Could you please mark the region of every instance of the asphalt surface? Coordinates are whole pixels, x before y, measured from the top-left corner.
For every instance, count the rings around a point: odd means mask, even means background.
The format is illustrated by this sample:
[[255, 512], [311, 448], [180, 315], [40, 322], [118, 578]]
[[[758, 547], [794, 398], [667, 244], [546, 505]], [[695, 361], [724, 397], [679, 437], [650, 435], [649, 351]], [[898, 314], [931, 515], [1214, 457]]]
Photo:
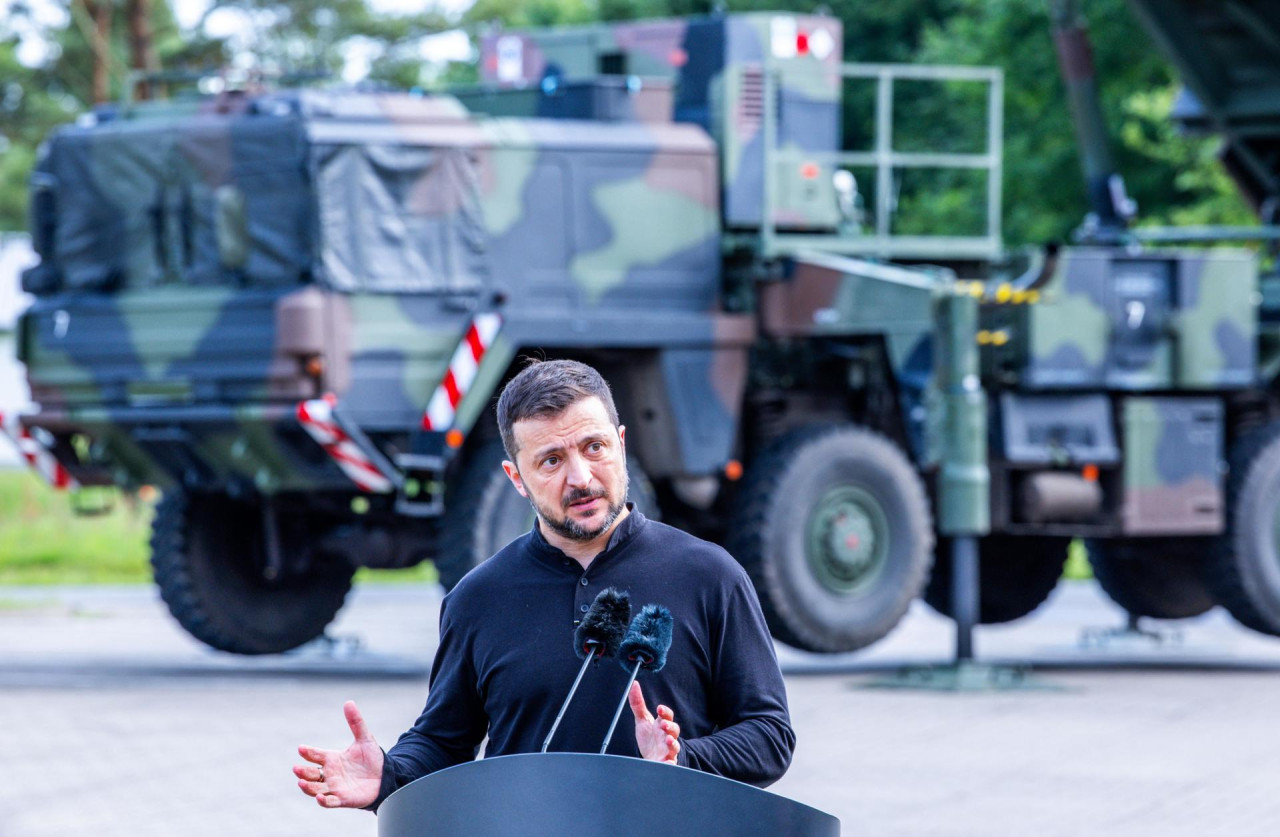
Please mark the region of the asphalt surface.
[[[780, 648], [798, 741], [793, 767], [772, 790], [840, 816], [847, 835], [1276, 835], [1280, 824], [1280, 643], [1242, 630], [1220, 611], [1183, 623], [1163, 623], [1160, 639], [1105, 635], [1124, 619], [1089, 583], [1064, 585], [1037, 615], [1010, 626], [978, 630], [976, 646], [980, 660], [1031, 666], [1020, 690], [961, 693], [883, 688], [903, 666], [944, 663], [952, 650], [951, 625], [919, 605], [893, 636], [861, 654], [817, 658]], [[0, 589], [0, 750], [8, 766], [0, 786], [0, 836], [53, 835], [374, 835], [377, 820], [365, 812], [322, 810], [297, 790], [290, 771], [298, 743], [337, 748], [349, 741], [340, 705], [355, 699], [385, 747], [418, 715], [425, 694], [439, 601], [437, 589], [371, 586], [359, 589], [330, 631], [334, 640], [277, 657], [246, 659], [209, 651], [179, 631], [151, 589]]]

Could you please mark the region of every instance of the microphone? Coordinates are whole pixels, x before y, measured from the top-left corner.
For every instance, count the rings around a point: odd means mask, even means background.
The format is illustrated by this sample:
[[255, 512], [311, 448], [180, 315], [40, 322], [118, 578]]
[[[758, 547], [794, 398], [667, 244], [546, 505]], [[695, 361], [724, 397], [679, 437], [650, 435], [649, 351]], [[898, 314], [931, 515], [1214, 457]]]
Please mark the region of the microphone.
[[630, 671], [630, 677], [600, 750], [600, 754], [605, 754], [621, 714], [628, 698], [631, 686], [641, 669], [657, 673], [664, 667], [672, 639], [673, 619], [669, 610], [661, 605], [647, 604], [631, 623], [619, 647], [618, 656], [623, 668]]
[[574, 632], [574, 650], [583, 663], [567, 697], [561, 707], [542, 745], [541, 752], [546, 752], [581, 681], [590, 662], [616, 655], [627, 631], [627, 627], [631, 614], [629, 593], [609, 587], [599, 593]]

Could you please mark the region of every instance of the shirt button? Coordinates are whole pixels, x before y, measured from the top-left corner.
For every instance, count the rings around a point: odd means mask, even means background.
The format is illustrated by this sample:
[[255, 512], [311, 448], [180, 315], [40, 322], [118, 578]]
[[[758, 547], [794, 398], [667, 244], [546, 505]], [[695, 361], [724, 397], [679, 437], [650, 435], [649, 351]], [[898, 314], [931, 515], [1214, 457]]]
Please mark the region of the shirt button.
[[585, 587], [589, 585], [589, 581], [586, 577], [582, 577], [580, 581], [581, 585]]
[[587, 604], [584, 604], [580, 605], [580, 611], [584, 613], [585, 613], [589, 610], [589, 606]]

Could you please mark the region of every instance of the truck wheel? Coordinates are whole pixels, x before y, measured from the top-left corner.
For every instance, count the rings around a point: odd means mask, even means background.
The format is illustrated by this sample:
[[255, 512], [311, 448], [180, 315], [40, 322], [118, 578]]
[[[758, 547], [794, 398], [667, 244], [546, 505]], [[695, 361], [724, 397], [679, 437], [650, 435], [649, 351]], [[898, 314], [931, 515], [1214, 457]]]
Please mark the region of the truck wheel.
[[[979, 624], [998, 624], [1014, 621], [1030, 614], [1046, 601], [1061, 577], [1068, 554], [1069, 538], [1043, 536], [1027, 537], [990, 536], [979, 539]], [[924, 597], [926, 603], [942, 616], [953, 617], [951, 586], [953, 577], [949, 542], [942, 541]]]
[[[188, 496], [178, 491], [167, 491], [156, 509], [151, 538], [151, 563], [162, 598], [181, 626], [194, 637], [217, 650], [249, 655], [278, 653], [292, 649], [320, 636], [342, 606], [355, 569], [341, 557], [312, 553], [307, 571], [269, 582], [262, 573], [266, 546], [260, 515], [256, 509], [221, 496], [203, 495]], [[293, 547], [306, 534], [290, 532]]]
[[[494, 440], [477, 449], [458, 473], [447, 496], [439, 550], [435, 560], [438, 576], [446, 591], [451, 590], [467, 572], [531, 529], [535, 515], [529, 502], [514, 489], [501, 467], [506, 454], [500, 440]], [[628, 499], [650, 519], [660, 519], [655, 493], [649, 479], [633, 457], [628, 460], [629, 486]]]
[[1204, 581], [1203, 558], [1208, 546], [1203, 539], [1158, 538], [1125, 540], [1089, 540], [1086, 544], [1094, 576], [1105, 593], [1118, 605], [1133, 615], [1162, 619], [1179, 619], [1195, 617], [1210, 610], [1217, 602]]
[[1280, 636], [1280, 422], [1274, 422], [1242, 436], [1231, 448], [1226, 490], [1227, 528], [1206, 553], [1205, 579], [1215, 598], [1243, 625], [1264, 634]]
[[803, 428], [786, 435], [758, 458], [744, 482], [729, 548], [750, 574], [774, 637], [790, 645], [814, 652], [845, 652], [865, 647], [891, 632], [926, 582], [934, 544], [931, 512], [923, 484], [907, 457], [888, 439], [870, 430], [846, 426]]

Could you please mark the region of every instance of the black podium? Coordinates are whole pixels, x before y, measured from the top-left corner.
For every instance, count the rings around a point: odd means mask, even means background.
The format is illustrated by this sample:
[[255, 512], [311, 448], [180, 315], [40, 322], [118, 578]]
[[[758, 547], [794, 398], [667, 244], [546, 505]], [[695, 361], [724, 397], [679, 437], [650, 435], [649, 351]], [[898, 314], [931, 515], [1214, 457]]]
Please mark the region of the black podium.
[[726, 837], [839, 835], [839, 819], [818, 810], [749, 785], [686, 768], [618, 756], [561, 753], [501, 756], [460, 765], [423, 777], [393, 793], [378, 809], [378, 837], [477, 835], [481, 836], [560, 837], [567, 835], [613, 837], [665, 835], [722, 835]]

